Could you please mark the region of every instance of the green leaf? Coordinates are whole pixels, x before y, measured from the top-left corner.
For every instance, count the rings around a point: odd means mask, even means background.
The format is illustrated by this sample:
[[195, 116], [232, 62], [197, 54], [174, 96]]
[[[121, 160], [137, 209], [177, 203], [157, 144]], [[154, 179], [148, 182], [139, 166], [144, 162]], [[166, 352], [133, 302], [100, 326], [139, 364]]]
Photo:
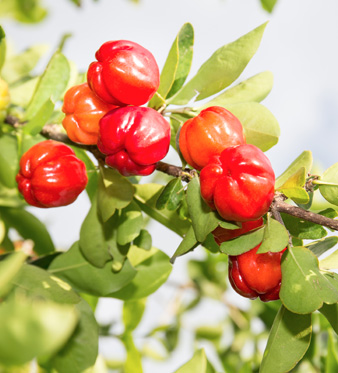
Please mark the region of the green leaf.
[[124, 334], [125, 333], [129, 333], [136, 329], [136, 328], [140, 322], [144, 313], [146, 303], [146, 299], [137, 299], [139, 300], [126, 301], [124, 302], [123, 307], [123, 321], [125, 328]]
[[196, 177], [191, 180], [188, 185], [187, 192], [187, 201], [189, 214], [191, 219], [196, 238], [200, 242], [204, 242], [208, 234], [214, 230], [218, 226], [222, 224], [222, 228], [233, 229], [237, 229], [238, 225], [229, 222], [221, 221], [218, 215], [215, 211], [212, 211], [202, 198], [200, 192], [200, 183], [199, 178]]
[[[320, 261], [319, 264], [320, 268], [328, 270], [337, 269], [338, 269], [338, 251], [336, 250], [331, 254]], [[333, 239], [331, 240], [331, 244], [330, 247], [334, 242], [334, 246], [338, 241], [338, 237], [327, 237]]]
[[11, 254], [2, 261], [0, 263], [0, 298], [3, 298], [11, 289], [13, 285], [12, 282], [13, 280], [20, 270], [27, 257], [23, 252], [17, 252]]
[[5, 62], [2, 73], [3, 78], [10, 84], [28, 76], [28, 75], [36, 66], [40, 60], [46, 53], [49, 49], [49, 46], [46, 44], [36, 44], [27, 49], [21, 53], [10, 56]]
[[78, 317], [77, 313], [73, 305], [65, 304], [59, 304], [39, 299], [31, 300], [20, 295], [13, 298], [8, 301], [1, 304], [0, 309], [0, 359], [2, 364], [9, 365], [21, 365], [32, 360], [36, 357], [52, 354], [59, 350], [71, 336], [77, 323]]
[[336, 163], [330, 167], [325, 171], [320, 179], [315, 181], [316, 184], [319, 184], [319, 188], [320, 192], [322, 195], [326, 200], [334, 205], [338, 205], [338, 163]]
[[213, 106], [218, 106], [227, 107], [227, 105], [233, 104], [253, 102], [261, 102], [270, 92], [272, 88], [273, 84], [273, 75], [270, 71], [266, 71], [258, 74], [228, 89], [208, 102], [203, 106], [198, 108], [198, 110], [202, 110], [208, 107]]
[[303, 187], [306, 181], [306, 176], [307, 176], [305, 167], [301, 167], [291, 176], [283, 184], [283, 185], [278, 188], [279, 191], [297, 203], [302, 204], [306, 204], [310, 201], [310, 197]]
[[150, 250], [152, 246], [152, 238], [150, 234], [147, 230], [143, 229], [141, 229], [139, 236], [134, 239], [133, 244], [136, 246], [145, 250]]
[[179, 236], [183, 236], [191, 225], [187, 220], [182, 220], [176, 211], [170, 211], [166, 209], [160, 210], [156, 209], [156, 202], [163, 189], [163, 186], [153, 183], [147, 184], [140, 184], [134, 185], [136, 192], [134, 196], [134, 199], [138, 204], [142, 210], [152, 218], [179, 235]]
[[160, 85], [157, 92], [150, 102], [149, 106], [156, 109], [163, 105], [166, 98], [174, 95], [183, 85], [188, 75], [191, 66], [193, 53], [194, 33], [193, 26], [189, 23], [185, 23], [180, 30], [170, 50], [164, 66], [161, 73], [160, 80]]
[[55, 251], [54, 245], [47, 229], [43, 223], [33, 215], [27, 211], [23, 209], [7, 207], [8, 208], [2, 207], [0, 211], [2, 217], [7, 224], [12, 227], [20, 234], [22, 238], [27, 239], [31, 239], [34, 243], [33, 251], [40, 255], [45, 254]]
[[0, 150], [1, 148], [0, 157], [0, 181], [5, 187], [10, 188], [16, 188], [17, 186], [15, 179], [15, 177], [18, 171], [19, 167], [18, 151], [18, 147], [16, 137], [10, 134], [3, 134], [0, 138]]
[[98, 196], [97, 194], [98, 202], [98, 208], [102, 218], [104, 222], [106, 221], [115, 213], [116, 209], [121, 209], [127, 207], [132, 200], [134, 192], [134, 188], [132, 184], [115, 169], [107, 168], [101, 168], [101, 176], [99, 179]]
[[266, 24], [265, 23], [252, 31], [233, 42], [226, 45], [218, 49], [201, 67], [193, 78], [180, 90], [168, 100], [168, 104], [183, 105], [188, 104], [190, 100], [198, 94], [196, 100], [201, 100], [221, 91], [235, 81], [239, 76], [258, 49]]
[[122, 337], [122, 341], [124, 344], [126, 349], [127, 355], [126, 361], [124, 365], [124, 372], [129, 373], [137, 372], [138, 373], [143, 373], [142, 365], [141, 356], [140, 352], [137, 349], [135, 345], [131, 334], [128, 333]]
[[28, 120], [33, 118], [37, 113], [40, 109], [43, 104], [50, 98], [52, 102], [56, 102], [61, 96], [65, 90], [70, 76], [70, 69], [69, 64], [65, 56], [61, 52], [56, 52], [52, 57], [47, 66], [44, 72], [40, 78], [33, 96], [28, 106], [25, 117]]
[[78, 241], [66, 252], [63, 253], [54, 259], [48, 269], [50, 273], [55, 274], [69, 283], [78, 291], [101, 297], [107, 296], [111, 293], [119, 290], [128, 284], [136, 275], [136, 271], [132, 266], [128, 260], [125, 261], [122, 269], [116, 273], [112, 271], [112, 261], [107, 262], [103, 268], [98, 268], [90, 264], [83, 256], [80, 250]]
[[301, 219], [287, 214], [281, 213], [282, 218], [286, 228], [292, 236], [302, 239], [320, 239], [326, 236], [327, 234], [326, 230], [320, 225], [311, 222], [305, 221]]
[[302, 314], [310, 313], [322, 307], [323, 303], [332, 304], [338, 302], [338, 289], [337, 285], [338, 281], [332, 274], [322, 273], [319, 269], [317, 257], [309, 250], [304, 247], [289, 247], [283, 257], [281, 266], [282, 270], [282, 283], [280, 291], [280, 298], [285, 307], [292, 312]]
[[225, 107], [238, 118], [244, 127], [244, 131], [247, 143], [255, 145], [263, 151], [266, 151], [277, 144], [280, 134], [280, 127], [274, 115], [264, 106], [255, 102], [248, 102], [246, 103], [230, 104]]
[[277, 0], [260, 0], [261, 2], [261, 4], [263, 8], [264, 9], [270, 13], [272, 13], [273, 10], [277, 2]]
[[33, 78], [29, 79], [28, 79], [9, 87], [9, 89], [11, 104], [19, 106], [25, 108], [27, 107], [33, 95], [39, 80], [38, 76]]
[[153, 293], [167, 280], [172, 268], [167, 255], [153, 247], [150, 251], [146, 251], [133, 246], [128, 253], [128, 258], [137, 271], [137, 274], [131, 282], [123, 288], [109, 295], [112, 297], [124, 300], [133, 300], [143, 298]]
[[[338, 241], [338, 237], [334, 236], [329, 236], [331, 237], [326, 237], [323, 239], [309, 243], [309, 244], [305, 246], [309, 249], [318, 257], [336, 245]], [[320, 265], [320, 267], [322, 262], [321, 260]]]
[[264, 235], [264, 228], [262, 228], [250, 233], [242, 235], [234, 239], [221, 243], [220, 247], [220, 251], [226, 254], [231, 255], [239, 255], [252, 249], [262, 242]]
[[178, 369], [175, 373], [190, 373], [194, 372], [195, 373], [215, 373], [215, 371], [208, 361], [204, 350], [200, 349], [195, 352], [191, 360], [190, 360]]
[[82, 298], [81, 301], [74, 306], [80, 317], [79, 322], [72, 336], [66, 344], [48, 363], [54, 369], [58, 372], [82, 372], [94, 365], [98, 354], [98, 340], [99, 336], [98, 326], [91, 308]]
[[23, 128], [23, 132], [27, 134], [33, 135], [33, 136], [39, 133], [52, 115], [54, 108], [54, 104], [49, 98], [40, 108], [33, 118], [31, 118], [28, 122]]
[[25, 23], [36, 23], [41, 21], [45, 18], [47, 14], [47, 10], [40, 6], [40, 0], [29, 0], [31, 1], [23, 0], [15, 0], [15, 9], [13, 13], [14, 18], [19, 21]]
[[324, 303], [322, 307], [319, 310], [326, 318], [329, 322], [336, 334], [338, 334], [338, 304], [326, 304]]
[[111, 242], [114, 238], [114, 230], [117, 226], [118, 214], [116, 214], [110, 218], [107, 222], [103, 222], [100, 218], [98, 211], [96, 198], [94, 198], [90, 209], [82, 224], [80, 231], [80, 238], [79, 243], [82, 254], [92, 265], [102, 268], [106, 263], [112, 259], [112, 255], [110, 249]]
[[193, 227], [191, 226], [188, 230], [185, 236], [176, 250], [173, 256], [171, 257], [170, 261], [173, 265], [177, 257], [181, 256], [195, 249], [199, 244], [199, 243], [196, 238]]
[[259, 372], [262, 373], [268, 373], [272, 372], [277, 373], [282, 373], [290, 371], [302, 358], [306, 352], [310, 344], [312, 331], [311, 314], [303, 315], [292, 313], [283, 306], [282, 305], [277, 314], [272, 327], [264, 354]]
[[156, 203], [156, 208], [159, 210], [166, 208], [170, 211], [176, 210], [180, 204], [184, 196], [184, 192], [182, 183], [181, 178], [174, 178], [165, 186], [160, 195]]
[[120, 245], [125, 245], [133, 241], [137, 237], [138, 237], [144, 224], [141, 210], [137, 203], [133, 201], [126, 207], [122, 210], [119, 218], [117, 230], [117, 243]]
[[287, 231], [283, 225], [276, 220], [272, 219], [268, 216], [266, 224], [264, 228], [264, 233], [262, 243], [256, 253], [276, 252], [281, 252], [284, 248], [288, 246], [289, 240], [289, 236]]
[[338, 356], [336, 347], [337, 343], [337, 342], [336, 338], [331, 330], [329, 330], [328, 333], [328, 338], [327, 353], [325, 363], [325, 373], [333, 373], [338, 371]]
[[279, 188], [301, 169], [305, 167], [305, 174], [307, 175], [310, 171], [312, 167], [313, 161], [312, 155], [311, 151], [303, 151], [290, 165], [276, 180], [275, 184], [275, 188], [278, 189]]
[[[4, 65], [6, 56], [6, 35], [2, 27], [0, 25], [0, 73]], [[1, 74], [3, 77], [3, 72]]]

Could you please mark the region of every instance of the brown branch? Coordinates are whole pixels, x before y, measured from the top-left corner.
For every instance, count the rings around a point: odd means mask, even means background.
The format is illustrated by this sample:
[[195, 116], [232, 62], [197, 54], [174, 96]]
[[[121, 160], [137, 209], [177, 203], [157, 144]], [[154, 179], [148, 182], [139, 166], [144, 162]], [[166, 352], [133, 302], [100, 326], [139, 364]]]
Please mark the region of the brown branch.
[[167, 174], [176, 177], [181, 177], [183, 181], [188, 182], [195, 176], [196, 176], [196, 171], [188, 168], [182, 169], [184, 168], [176, 166], [163, 162], [159, 161], [156, 166], [156, 170]]

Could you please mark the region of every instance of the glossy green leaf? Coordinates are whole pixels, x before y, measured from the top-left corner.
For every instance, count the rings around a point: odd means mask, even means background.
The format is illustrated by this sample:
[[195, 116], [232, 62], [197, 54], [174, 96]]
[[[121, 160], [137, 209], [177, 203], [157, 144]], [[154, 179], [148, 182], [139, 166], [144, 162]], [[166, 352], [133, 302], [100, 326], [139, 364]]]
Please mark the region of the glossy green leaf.
[[287, 214], [281, 213], [282, 218], [286, 228], [292, 236], [302, 239], [320, 239], [326, 236], [327, 234], [326, 230], [320, 225], [311, 222], [305, 221], [301, 219]]
[[198, 109], [201, 110], [211, 106], [218, 106], [227, 107], [227, 105], [234, 104], [252, 102], [261, 102], [270, 92], [272, 88], [273, 84], [273, 75], [270, 71], [266, 71], [258, 74], [228, 89], [208, 102]]
[[33, 96], [28, 106], [25, 117], [28, 120], [33, 118], [40, 109], [43, 104], [50, 98], [52, 102], [56, 102], [61, 96], [65, 90], [70, 76], [70, 69], [69, 64], [65, 56], [61, 52], [56, 52], [52, 57], [47, 66], [44, 72], [40, 78]]
[[44, 56], [49, 49], [49, 46], [46, 44], [37, 44], [32, 46], [20, 53], [10, 56], [5, 62], [2, 73], [3, 78], [10, 84], [15, 82], [27, 76], [36, 66], [40, 60], [42, 56]]
[[277, 144], [280, 134], [280, 128], [278, 122], [272, 113], [264, 106], [255, 102], [248, 102], [246, 103], [230, 104], [225, 107], [238, 118], [244, 127], [244, 131], [247, 143], [255, 145], [263, 151], [266, 151]]
[[90, 209], [82, 224], [80, 231], [80, 238], [79, 243], [82, 254], [92, 265], [102, 268], [108, 261], [112, 259], [112, 255], [110, 249], [111, 242], [114, 238], [114, 229], [117, 225], [118, 214], [116, 214], [110, 218], [107, 222], [103, 222], [100, 217], [98, 211], [96, 198], [94, 198]]
[[261, 373], [268, 373], [272, 372], [277, 373], [282, 373], [290, 371], [302, 358], [306, 352], [310, 344], [312, 331], [311, 314], [299, 315], [291, 312], [282, 305], [277, 314], [272, 327], [259, 371]]
[[320, 192], [322, 195], [326, 200], [334, 205], [338, 205], [338, 162], [333, 165], [325, 171], [320, 179], [314, 183], [319, 184], [319, 188]]
[[22, 296], [17, 296], [8, 301], [1, 304], [0, 309], [0, 360], [2, 364], [9, 365], [20, 365], [30, 361], [37, 357], [57, 352], [71, 336], [76, 326], [78, 319], [77, 313], [73, 305], [65, 304], [59, 304], [39, 299], [31, 300]]
[[280, 298], [285, 307], [292, 312], [302, 314], [310, 313], [322, 307], [323, 303], [332, 304], [338, 302], [338, 280], [332, 275], [328, 273], [322, 273], [319, 269], [317, 257], [309, 250], [304, 247], [289, 247], [283, 257], [281, 266], [282, 270], [282, 283], [280, 293]]
[[329, 322], [336, 334], [338, 334], [338, 304], [326, 304], [324, 303], [322, 307], [319, 310], [326, 318]]
[[171, 104], [182, 105], [186, 104], [197, 95], [196, 101], [201, 100], [217, 93], [227, 87], [237, 79], [258, 49], [266, 24], [265, 23], [252, 31], [233, 42], [226, 45], [218, 49], [200, 68], [194, 77], [180, 90], [167, 101]]
[[223, 228], [232, 229], [237, 229], [238, 225], [229, 222], [221, 221], [220, 218], [216, 212], [211, 210], [210, 208], [201, 197], [200, 188], [200, 183], [199, 178], [196, 177], [191, 180], [188, 185], [187, 192], [187, 201], [189, 214], [191, 219], [196, 238], [200, 242], [204, 242], [208, 234], [214, 230], [217, 226], [222, 225]]
[[115, 213], [116, 209], [121, 209], [126, 207], [132, 201], [134, 192], [134, 188], [132, 184], [115, 169], [107, 168], [101, 168], [101, 176], [99, 179], [98, 196], [97, 194], [98, 202], [98, 208], [101, 215], [103, 221], [106, 221]]
[[15, 179], [15, 177], [18, 171], [19, 167], [18, 151], [18, 147], [16, 137], [10, 134], [3, 134], [0, 138], [0, 150], [1, 148], [0, 157], [0, 181], [5, 187], [10, 188], [16, 188], [17, 186]]
[[28, 122], [23, 128], [23, 132], [27, 134], [35, 135], [39, 133], [52, 115], [54, 108], [54, 104], [49, 98], [40, 108], [38, 111]]
[[234, 239], [221, 243], [220, 247], [220, 251], [226, 254], [231, 255], [238, 255], [248, 251], [252, 249], [262, 242], [264, 235], [264, 228], [262, 228], [250, 233], [242, 235]]
[[143, 229], [141, 229], [139, 236], [136, 237], [133, 242], [134, 245], [145, 250], [150, 250], [152, 246], [152, 238], [150, 234], [147, 230]]
[[[311, 242], [311, 243], [305, 246], [309, 249], [318, 257], [333, 247], [338, 243], [338, 237], [334, 236], [329, 236], [331, 237], [326, 237], [320, 240]], [[320, 261], [320, 265], [321, 267], [321, 263]]]
[[159, 210], [166, 208], [170, 211], [176, 210], [180, 204], [184, 196], [184, 192], [182, 183], [181, 178], [174, 178], [165, 186], [160, 195], [156, 203], [156, 208]]
[[[338, 251], [336, 250], [331, 254], [320, 261], [319, 264], [320, 268], [328, 270], [337, 269], [338, 269]], [[332, 239], [330, 243], [334, 245], [337, 244], [338, 240], [338, 237], [327, 237]]]
[[160, 85], [158, 91], [149, 103], [149, 106], [156, 109], [160, 107], [165, 103], [165, 99], [171, 96], [181, 88], [185, 81], [190, 70], [193, 52], [194, 31], [192, 26], [190, 23], [186, 23], [181, 28], [170, 50], [164, 66], [161, 73], [160, 80]]
[[132, 266], [128, 260], [125, 261], [122, 270], [116, 273], [112, 271], [112, 261], [108, 261], [103, 268], [98, 268], [90, 264], [83, 256], [80, 250], [78, 242], [76, 242], [67, 252], [63, 253], [53, 260], [48, 269], [49, 272], [56, 275], [71, 284], [72, 287], [78, 291], [101, 297], [106, 296], [111, 293], [117, 291], [127, 285], [136, 275], [136, 271]]
[[268, 217], [267, 222], [264, 228], [264, 233], [262, 243], [257, 252], [258, 253], [275, 252], [279, 252], [288, 246], [289, 240], [289, 236], [287, 231], [283, 225], [277, 221]]
[[21, 268], [27, 257], [23, 252], [17, 252], [9, 255], [7, 258], [0, 262], [0, 298], [2, 298], [9, 292], [13, 285], [12, 282], [15, 277], [19, 272]]
[[133, 331], [137, 327], [141, 320], [145, 310], [146, 303], [146, 299], [137, 299], [139, 300], [134, 300], [130, 301], [126, 300], [123, 305], [123, 321], [125, 329], [124, 333], [128, 333]]
[[178, 48], [179, 54], [178, 65], [175, 74], [175, 78], [172, 85], [170, 90], [166, 97], [170, 98], [182, 87], [185, 82], [190, 70], [192, 62], [193, 55], [194, 33], [193, 26], [189, 23], [185, 23], [182, 27], [178, 35]]
[[190, 360], [178, 369], [175, 373], [193, 373], [191, 372], [198, 373], [215, 373], [214, 369], [208, 361], [204, 350], [200, 349], [195, 352], [191, 360]]
[[311, 151], [304, 151], [298, 156], [282, 174], [276, 179], [275, 186], [276, 189], [280, 188], [283, 184], [287, 182], [294, 175], [298, 173], [301, 168], [305, 168], [305, 174], [307, 175], [310, 171], [312, 167], [313, 161], [313, 159]]
[[134, 196], [134, 199], [138, 204], [142, 210], [152, 218], [171, 230], [181, 236], [185, 234], [191, 224], [186, 220], [181, 219], [179, 215], [176, 211], [170, 211], [166, 209], [160, 210], [156, 209], [156, 202], [163, 189], [163, 186], [153, 183], [148, 184], [141, 184], [135, 185], [136, 192]]
[[278, 189], [279, 191], [297, 203], [303, 204], [307, 204], [310, 199], [309, 195], [303, 187], [306, 181], [306, 176], [307, 176], [305, 167], [301, 167], [281, 185]]
[[144, 224], [143, 219], [142, 212], [140, 208], [137, 203], [133, 201], [126, 207], [122, 210], [119, 218], [117, 230], [117, 243], [120, 245], [125, 245], [133, 241], [137, 237], [138, 237]]
[[170, 261], [173, 265], [177, 257], [181, 256], [195, 249], [199, 244], [199, 242], [197, 241], [193, 227], [191, 226], [188, 230], [186, 234], [170, 260]]
[[79, 316], [79, 322], [73, 334], [66, 344], [48, 363], [50, 366], [58, 372], [82, 372], [94, 365], [98, 354], [98, 343], [99, 333], [98, 326], [93, 313], [89, 305], [83, 300], [82, 300], [74, 306]]
[[272, 13], [273, 10], [277, 2], [277, 0], [260, 0], [261, 2], [261, 4], [263, 8], [264, 9], [270, 13]]
[[24, 239], [31, 239], [34, 243], [33, 249], [36, 253], [40, 255], [49, 253], [55, 251], [54, 245], [51, 238], [49, 233], [45, 225], [37, 218], [26, 210], [18, 208], [6, 208], [4, 207], [0, 209], [1, 216], [4, 220], [9, 226], [14, 228]]
[[120, 290], [109, 295], [112, 297], [124, 300], [133, 300], [143, 298], [155, 292], [167, 279], [171, 271], [172, 267], [169, 261], [169, 257], [162, 252], [154, 248], [149, 251], [146, 251], [133, 246], [128, 254], [128, 258], [137, 271], [136, 275], [130, 283]]
[[[5, 61], [6, 55], [6, 35], [2, 27], [0, 25], [0, 72], [2, 69]], [[3, 72], [1, 74], [3, 77]]]

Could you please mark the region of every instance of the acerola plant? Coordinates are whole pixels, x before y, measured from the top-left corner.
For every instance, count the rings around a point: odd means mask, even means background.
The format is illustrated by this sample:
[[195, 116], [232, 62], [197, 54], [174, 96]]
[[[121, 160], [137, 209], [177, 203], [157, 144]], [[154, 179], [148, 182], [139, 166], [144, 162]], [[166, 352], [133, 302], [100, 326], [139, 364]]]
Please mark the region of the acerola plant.
[[220, 215], [224, 220], [243, 222], [258, 219], [268, 211], [274, 196], [275, 175], [269, 160], [263, 152], [254, 145], [245, 144], [227, 148], [218, 156], [213, 157], [200, 173], [201, 195], [211, 208], [216, 209]]
[[229, 256], [229, 269], [228, 273], [230, 282], [235, 291], [246, 298], [254, 299], [258, 297], [265, 302], [279, 299], [279, 290], [280, 290], [282, 274], [281, 269], [281, 258], [286, 248], [280, 252], [271, 252], [256, 254], [261, 244], [259, 244], [254, 248], [242, 254], [235, 256]]
[[157, 63], [154, 57], [148, 50], [136, 43], [125, 40], [118, 40], [104, 43], [95, 54], [97, 61], [90, 64], [87, 74], [88, 83], [91, 89], [103, 100], [109, 103], [120, 106], [127, 105], [142, 105], [149, 101], [159, 87], [159, 71]]
[[110, 110], [116, 108], [116, 106], [103, 101], [95, 94], [91, 91], [87, 83], [83, 83], [72, 87], [65, 94], [62, 110], [66, 115], [62, 122], [69, 138], [73, 141], [80, 144], [93, 145], [97, 143], [99, 128], [99, 120]]
[[106, 155], [105, 161], [108, 166], [115, 168], [124, 176], [137, 175], [149, 175], [156, 169], [156, 163], [165, 157], [169, 149], [170, 141], [170, 126], [166, 119], [154, 109], [143, 107], [137, 107], [130, 106], [116, 109], [115, 109], [106, 114], [100, 121], [100, 127], [98, 143], [98, 147], [101, 152]]
[[242, 125], [237, 117], [223, 107], [217, 106], [213, 106], [201, 111], [199, 115], [186, 121], [181, 128], [179, 136], [179, 147], [182, 154], [187, 163], [195, 169], [200, 170], [207, 165], [212, 156], [220, 155], [223, 150], [230, 146], [245, 144], [245, 138]]
[[88, 180], [85, 165], [81, 160], [76, 157], [74, 151], [68, 146], [62, 143], [51, 140], [46, 140], [35, 145], [28, 150], [20, 159], [20, 170], [16, 177], [18, 188], [28, 204], [38, 207], [44, 208], [64, 206], [73, 203], [85, 188]]

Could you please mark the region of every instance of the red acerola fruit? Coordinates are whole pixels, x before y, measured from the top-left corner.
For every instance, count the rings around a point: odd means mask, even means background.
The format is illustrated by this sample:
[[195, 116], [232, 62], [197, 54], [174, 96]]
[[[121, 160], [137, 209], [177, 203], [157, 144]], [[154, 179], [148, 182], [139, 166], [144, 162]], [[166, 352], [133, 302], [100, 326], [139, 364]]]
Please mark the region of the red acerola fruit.
[[211, 159], [207, 166], [203, 168], [200, 174], [201, 194], [203, 198], [211, 208], [216, 209], [222, 218], [229, 221], [234, 221], [243, 222], [252, 220], [256, 220], [262, 216], [268, 211], [274, 196], [275, 175], [270, 162], [266, 156], [260, 149], [253, 145], [244, 144], [227, 148], [218, 156]]
[[163, 116], [153, 109], [145, 107], [128, 106], [121, 108], [115, 109], [106, 114], [100, 121], [100, 127], [98, 143], [98, 148], [103, 154], [107, 155], [105, 161], [108, 166], [115, 168], [124, 176], [139, 175], [145, 176], [150, 174], [156, 169], [156, 163], [165, 157], [169, 149], [170, 141], [170, 124], [163, 117]]
[[238, 119], [230, 112], [224, 108], [217, 106], [212, 106], [200, 112], [200, 114], [194, 118], [187, 120], [183, 125], [180, 131], [179, 138], [179, 144], [180, 150], [186, 162], [194, 168], [200, 170], [207, 165], [211, 157], [219, 155], [226, 147], [245, 144], [245, 138], [242, 125]]
[[107, 103], [102, 100], [90, 90], [87, 83], [83, 83], [72, 87], [65, 94], [62, 110], [66, 115], [62, 123], [66, 131], [69, 138], [74, 142], [89, 145], [95, 145], [97, 141], [99, 129], [99, 120], [109, 111], [117, 107]]
[[86, 172], [85, 164], [79, 159], [75, 155], [74, 151], [68, 146], [62, 143], [51, 140], [46, 140], [35, 145], [22, 155], [20, 162], [20, 170], [16, 177], [18, 188], [28, 204], [37, 207], [45, 208], [52, 207], [56, 207], [68, 205], [75, 201], [79, 194], [85, 189], [88, 179]]
[[97, 61], [90, 64], [87, 74], [87, 80], [90, 87], [101, 99], [107, 102], [118, 106], [129, 105], [142, 105], [149, 101], [159, 87], [160, 78], [158, 66], [154, 57], [148, 50], [136, 43], [125, 40], [119, 40], [115, 41], [109, 41], [103, 44], [95, 54]]
[[259, 254], [257, 254], [260, 244], [254, 248], [245, 253], [235, 256], [229, 256], [229, 279], [232, 286], [236, 292], [245, 297], [252, 299], [259, 297], [263, 301], [269, 301], [279, 299], [279, 290], [280, 290], [282, 274], [281, 269], [281, 258], [286, 248], [280, 252], [270, 252]]

